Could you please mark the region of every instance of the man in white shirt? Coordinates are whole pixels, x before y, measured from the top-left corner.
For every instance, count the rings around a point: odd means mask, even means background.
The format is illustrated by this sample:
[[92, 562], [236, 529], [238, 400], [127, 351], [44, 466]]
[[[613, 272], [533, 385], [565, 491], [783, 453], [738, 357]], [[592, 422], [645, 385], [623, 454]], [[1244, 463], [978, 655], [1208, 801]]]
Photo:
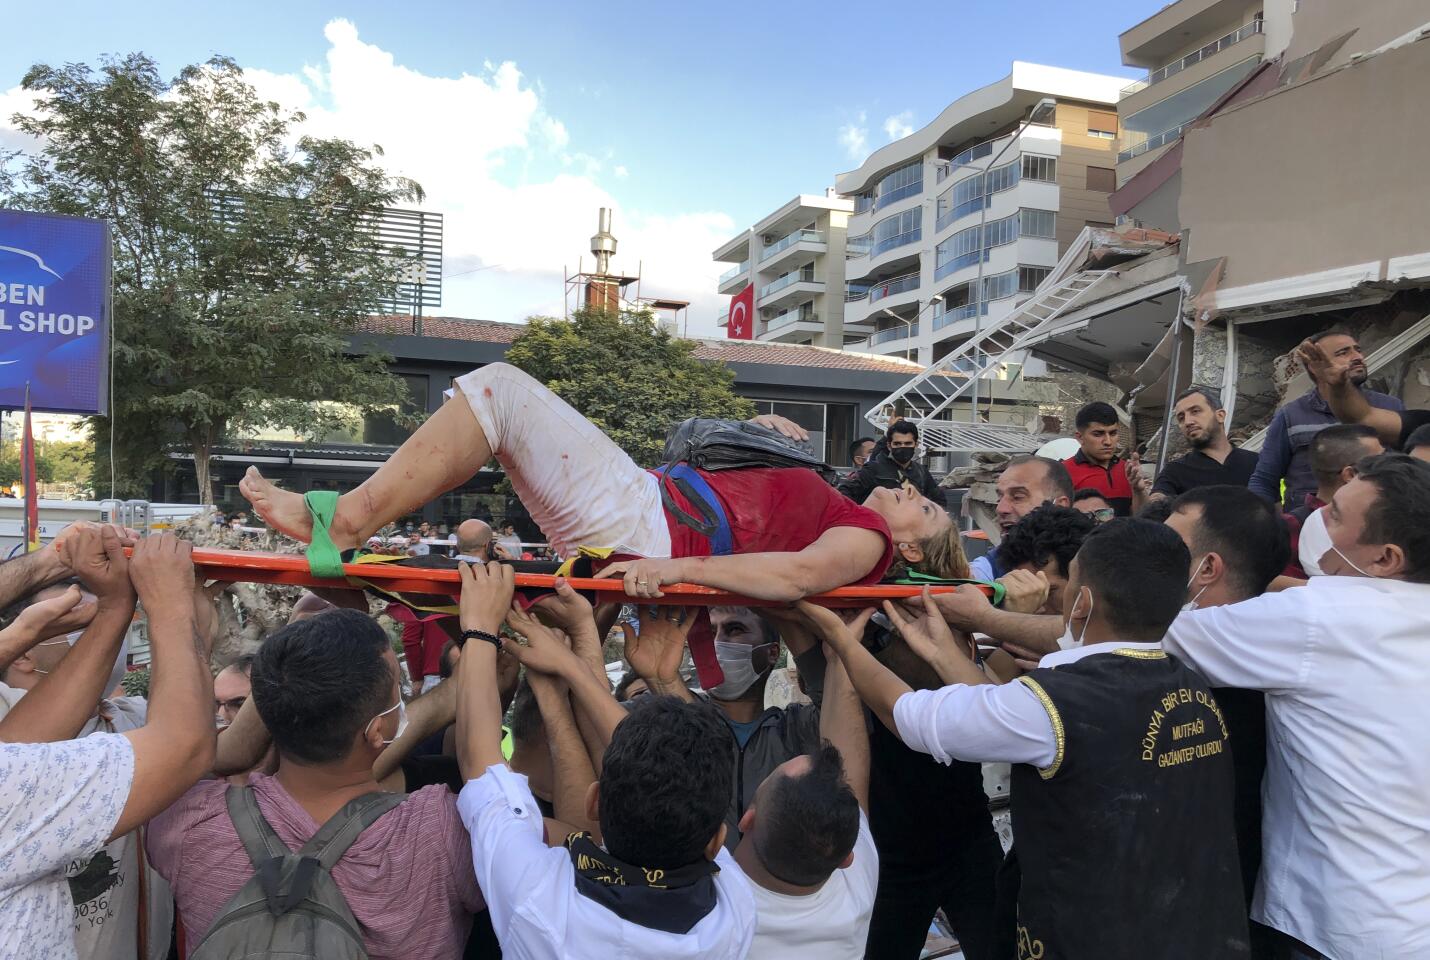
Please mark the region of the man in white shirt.
[[[458, 757], [466, 782], [457, 804], [470, 835], [474, 865], [504, 956], [513, 960], [573, 958], [743, 958], [748, 952], [755, 926], [755, 910], [748, 882], [723, 847], [725, 811], [731, 788], [727, 728], [710, 705], [682, 703], [670, 697], [644, 696], [628, 714], [610, 695], [609, 685], [536, 624], [509, 611], [515, 581], [509, 564], [463, 565], [460, 613], [464, 642], [458, 664]], [[586, 792], [586, 819], [599, 823], [604, 845], [554, 820], [547, 830], [525, 777], [510, 771], [501, 754], [501, 710], [495, 675], [499, 628], [509, 615], [527, 631], [528, 645], [505, 644], [528, 669], [560, 675], [606, 745], [599, 767], [599, 780]], [[560, 779], [573, 759], [553, 744], [553, 761]], [[556, 845], [545, 842], [554, 830]]]
[[[103, 580], [91, 626], [58, 666], [13, 707], [3, 721], [7, 730], [24, 729], [35, 742], [0, 744], [0, 942], [7, 958], [75, 959], [75, 906], [66, 872], [77, 862], [91, 861], [99, 848], [127, 835], [162, 810], [210, 768], [214, 753], [210, 674], [195, 645], [195, 615], [191, 597], [194, 575], [189, 546], [166, 534], [136, 543], [132, 560], [126, 562], [116, 530], [85, 528], [64, 539], [64, 551], [32, 554], [0, 566], [0, 604], [76, 573], [90, 585]], [[137, 729], [71, 740], [90, 716], [109, 674], [134, 598], [115, 589], [120, 579], [131, 581], [150, 619], [153, 660], [148, 724]]]
[[1004, 686], [990, 684], [949, 631], [928, 596], [924, 616], [910, 623], [892, 606], [886, 608], [911, 647], [953, 682], [937, 691], [914, 691], [878, 663], [852, 633], [835, 634], [834, 646], [865, 703], [909, 746], [938, 758], [1013, 763], [1012, 818], [1022, 882], [1017, 900], [1018, 956], [1079, 960], [1132, 960], [1148, 956], [1247, 957], [1247, 930], [1232, 822], [1232, 773], [1221, 712], [1202, 678], [1159, 648], [1158, 641], [1185, 601], [1190, 556], [1178, 535], [1164, 525], [1140, 519], [1114, 519], [1089, 535], [1073, 562], [1064, 601], [1062, 651], [1044, 658], [1042, 667]]
[[[879, 862], [868, 820], [869, 742], [862, 705], [837, 658], [826, 669], [820, 724], [823, 746], [779, 765], [762, 783], [740, 820], [741, 840], [733, 856], [752, 883], [758, 918], [749, 960], [858, 960], [863, 957], [879, 879]], [[806, 607], [817, 631], [847, 629], [837, 616], [824, 608]], [[867, 613], [849, 629], [862, 633]]]
[[1403, 455], [1389, 454], [1359, 462], [1356, 477], [1336, 492], [1324, 514], [1331, 545], [1319, 562], [1326, 575], [1304, 586], [1225, 607], [1183, 614], [1170, 628], [1164, 644], [1215, 684], [1259, 689], [1266, 693], [1268, 745], [1261, 877], [1252, 917], [1302, 942], [1304, 957], [1403, 959], [1430, 957], [1430, 769], [1425, 763], [1425, 733], [1430, 724], [1430, 465]]

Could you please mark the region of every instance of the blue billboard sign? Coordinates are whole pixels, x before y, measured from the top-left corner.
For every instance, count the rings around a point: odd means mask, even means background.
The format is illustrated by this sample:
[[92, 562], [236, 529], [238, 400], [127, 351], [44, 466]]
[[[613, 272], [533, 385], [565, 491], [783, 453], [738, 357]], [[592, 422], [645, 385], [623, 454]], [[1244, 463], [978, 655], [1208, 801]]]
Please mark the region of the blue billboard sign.
[[22, 408], [28, 385], [33, 410], [85, 414], [107, 412], [110, 327], [112, 321], [110, 232], [105, 221], [41, 213], [0, 210], [0, 408]]

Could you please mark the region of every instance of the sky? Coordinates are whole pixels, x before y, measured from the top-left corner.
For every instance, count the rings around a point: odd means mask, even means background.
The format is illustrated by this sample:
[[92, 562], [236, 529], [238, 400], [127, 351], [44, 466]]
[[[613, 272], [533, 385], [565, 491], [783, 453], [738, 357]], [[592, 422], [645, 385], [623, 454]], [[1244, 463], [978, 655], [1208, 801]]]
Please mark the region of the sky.
[[428, 193], [423, 207], [444, 214], [444, 281], [441, 305], [426, 313], [510, 322], [562, 312], [564, 274], [586, 257], [600, 206], [613, 207], [619, 272], [644, 275], [642, 294], [690, 301], [689, 335], [721, 336], [715, 322], [729, 301], [715, 293], [716, 278], [728, 267], [711, 261], [711, 250], [800, 193], [820, 194], [877, 148], [922, 126], [960, 95], [1006, 76], [1014, 59], [1134, 78], [1139, 72], [1120, 65], [1116, 36], [1165, 5], [1157, 0], [1075, 4], [1060, 0], [947, 0], [896, 5], [794, 0], [691, 2], [497, 3], [432, 0], [404, 3], [248, 0], [243, 4], [85, 1], [15, 5], [7, 12], [7, 35], [25, 40], [0, 48], [0, 147], [21, 145], [9, 119], [31, 101], [18, 83], [32, 63], [97, 62], [102, 55], [144, 51], [169, 75], [218, 53], [236, 59], [262, 95], [307, 114], [306, 132], [380, 145], [389, 171], [416, 179]]

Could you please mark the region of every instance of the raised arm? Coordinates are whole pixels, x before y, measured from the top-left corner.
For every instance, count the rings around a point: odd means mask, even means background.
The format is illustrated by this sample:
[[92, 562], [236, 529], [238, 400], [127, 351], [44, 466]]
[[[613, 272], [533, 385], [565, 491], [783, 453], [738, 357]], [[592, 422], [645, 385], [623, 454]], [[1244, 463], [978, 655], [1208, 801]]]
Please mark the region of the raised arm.
[[633, 560], [612, 564], [598, 573], [598, 578], [623, 577], [628, 596], [650, 598], [664, 596], [659, 587], [674, 583], [698, 584], [756, 599], [793, 603], [804, 597], [856, 582], [870, 573], [885, 553], [885, 541], [877, 532], [861, 528], [841, 526], [826, 530], [813, 544], [797, 552], [770, 552], [711, 557]]
[[595, 767], [579, 732], [565, 684], [551, 676], [532, 671], [528, 679], [540, 710], [551, 756], [554, 781], [553, 800], [555, 819], [580, 831], [587, 831], [600, 838], [599, 824], [586, 816], [586, 799], [590, 786], [596, 779]]
[[911, 649], [932, 666], [944, 684], [978, 685], [993, 682], [975, 664], [970, 655], [968, 637], [955, 637], [936, 606], [926, 586], [922, 594], [923, 614], [916, 618], [905, 617], [896, 605], [887, 601], [883, 604], [885, 613]]
[[[502, 712], [497, 680], [497, 646], [485, 640], [473, 640], [463, 646], [455, 672], [457, 683], [456, 734], [459, 768], [467, 780], [479, 778], [489, 767], [502, 765], [506, 762], [501, 750], [502, 730]], [[477, 630], [495, 636], [500, 630], [505, 610], [510, 606], [514, 588], [514, 571], [506, 564], [477, 565], [461, 563], [462, 589], [459, 607], [461, 630]]]
[[380, 783], [397, 772], [402, 762], [418, 744], [455, 722], [457, 706], [457, 685], [449, 679], [441, 682], [409, 703], [406, 708], [408, 727], [379, 754], [373, 765], [373, 777]]
[[599, 751], [604, 752], [615, 728], [626, 716], [625, 711], [613, 697], [606, 681], [596, 679], [585, 665], [551, 630], [514, 605], [507, 615], [507, 625], [526, 639], [526, 644], [505, 640], [503, 648], [522, 663], [529, 671], [543, 673], [566, 682], [577, 710], [584, 711], [592, 723]]
[[934, 602], [944, 620], [953, 628], [968, 633], [981, 633], [1001, 642], [1011, 642], [1042, 654], [1056, 652], [1058, 639], [1065, 628], [1059, 616], [1009, 612], [993, 606], [977, 587], [965, 586], [952, 591], [934, 596]]
[[1349, 367], [1338, 367], [1318, 343], [1312, 343], [1308, 338], [1297, 349], [1297, 355], [1317, 384], [1319, 391], [1339, 420], [1346, 423], [1361, 423], [1373, 427], [1387, 448], [1398, 449], [1403, 425], [1400, 413], [1373, 407], [1361, 390], [1349, 380]]
[[45, 676], [0, 722], [0, 739], [12, 742], [48, 742], [72, 739], [93, 715], [99, 700], [105, 695], [115, 658], [134, 613], [135, 599], [121, 542], [114, 528], [94, 527], [79, 530], [70, 543], [71, 563], [83, 582], [97, 597], [94, 616], [77, 642], [50, 675]]
[[110, 839], [128, 833], [169, 806], [213, 766], [215, 747], [212, 678], [196, 628], [192, 592], [195, 575], [191, 545], [168, 534], [147, 537], [136, 544], [129, 565], [130, 576], [148, 618], [152, 661], [146, 725], [123, 734], [131, 740], [134, 753], [134, 777], [130, 795]]
[[870, 769], [870, 752], [868, 731], [861, 702], [840, 659], [832, 654], [826, 669], [824, 696], [820, 716], [820, 735], [839, 750], [843, 759], [847, 780], [861, 808], [867, 813]]
[[12, 623], [0, 630], [0, 673], [41, 641], [87, 627], [94, 618], [97, 606], [94, 601], [85, 601], [79, 586], [71, 586], [64, 593], [46, 600], [33, 602], [20, 613]]
[[658, 607], [643, 607], [640, 612], [640, 630], [626, 626], [625, 658], [633, 671], [645, 681], [651, 692], [660, 695], [674, 696], [684, 701], [694, 701], [695, 697], [678, 672], [682, 663], [689, 633], [700, 611], [694, 609], [674, 608], [664, 611]]
[[802, 601], [798, 608], [824, 639], [827, 648], [833, 650], [841, 661], [854, 688], [863, 701], [890, 730], [897, 733], [893, 717], [894, 704], [902, 694], [912, 692], [912, 688], [886, 667], [879, 663], [860, 641], [865, 627], [873, 609], [864, 610], [851, 624], [845, 624], [833, 611]]

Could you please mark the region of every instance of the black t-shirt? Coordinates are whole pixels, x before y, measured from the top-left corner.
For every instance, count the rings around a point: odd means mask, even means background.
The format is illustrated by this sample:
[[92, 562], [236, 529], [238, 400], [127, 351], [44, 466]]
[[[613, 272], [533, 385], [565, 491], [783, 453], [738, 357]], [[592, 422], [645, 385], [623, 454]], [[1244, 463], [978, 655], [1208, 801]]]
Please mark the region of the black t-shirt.
[[1192, 489], [1215, 485], [1247, 486], [1258, 460], [1258, 454], [1234, 447], [1224, 463], [1218, 463], [1215, 459], [1196, 449], [1179, 459], [1168, 462], [1154, 483], [1153, 492], [1175, 497]]
[[1411, 434], [1420, 427], [1426, 424], [1430, 424], [1430, 409], [1412, 409], [1401, 411], [1402, 428], [1398, 445], [1403, 451]]

